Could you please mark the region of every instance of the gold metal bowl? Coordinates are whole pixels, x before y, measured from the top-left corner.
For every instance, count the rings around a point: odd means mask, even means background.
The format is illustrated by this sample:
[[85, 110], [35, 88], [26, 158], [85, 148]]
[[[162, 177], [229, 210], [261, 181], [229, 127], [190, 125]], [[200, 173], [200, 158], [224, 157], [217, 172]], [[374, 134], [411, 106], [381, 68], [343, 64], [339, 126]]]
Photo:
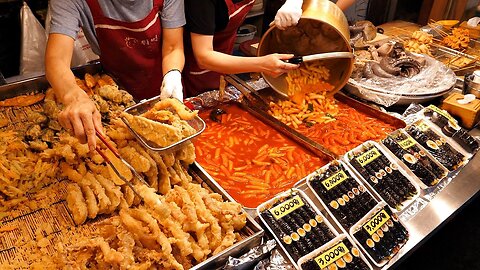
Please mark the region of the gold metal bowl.
[[[273, 26], [263, 35], [256, 55], [261, 56], [273, 53], [289, 53], [300, 56], [329, 52], [352, 52], [349, 42], [350, 37], [348, 23], [344, 13], [334, 4], [327, 0], [305, 0], [302, 7], [303, 13], [301, 18], [296, 26], [281, 30]], [[354, 59], [329, 59], [322, 62], [330, 71], [329, 83], [335, 86], [332, 95], [341, 89], [347, 82], [353, 70]], [[285, 79], [286, 73], [280, 76], [275, 78], [268, 75], [269, 74], [261, 73], [268, 84], [276, 91], [284, 96], [287, 96], [287, 83]]]

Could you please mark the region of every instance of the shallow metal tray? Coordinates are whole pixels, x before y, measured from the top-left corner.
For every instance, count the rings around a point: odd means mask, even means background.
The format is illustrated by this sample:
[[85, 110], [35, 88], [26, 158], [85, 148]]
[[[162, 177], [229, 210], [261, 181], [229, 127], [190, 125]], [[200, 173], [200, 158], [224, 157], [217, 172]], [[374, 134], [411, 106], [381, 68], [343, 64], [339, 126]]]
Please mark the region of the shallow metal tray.
[[[205, 130], [206, 126], [205, 122], [197, 115], [191, 120], [186, 120], [191, 127], [195, 129], [195, 133], [183, 139], [168, 146], [164, 147], [160, 147], [154, 143], [149, 141], [144, 138], [133, 129], [126, 118], [122, 117], [121, 118], [129, 130], [140, 143], [145, 147], [150, 150], [160, 152], [165, 152], [174, 151], [185, 145], [188, 142], [192, 140], [200, 134]], [[155, 104], [161, 100], [159, 95], [158, 96], [142, 101], [130, 107], [125, 109], [124, 112], [137, 116], [142, 114], [152, 108]]]

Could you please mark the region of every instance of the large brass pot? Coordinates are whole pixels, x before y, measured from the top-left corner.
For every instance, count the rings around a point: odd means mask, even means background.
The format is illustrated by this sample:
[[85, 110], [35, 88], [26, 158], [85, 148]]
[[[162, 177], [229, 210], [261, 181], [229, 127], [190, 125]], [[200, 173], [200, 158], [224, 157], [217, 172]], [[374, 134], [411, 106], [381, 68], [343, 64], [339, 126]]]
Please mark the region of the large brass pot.
[[[302, 8], [303, 13], [301, 18], [296, 26], [281, 30], [273, 26], [263, 35], [256, 55], [261, 56], [273, 53], [291, 53], [300, 56], [326, 52], [351, 52], [352, 50], [349, 44], [350, 34], [347, 20], [342, 10], [333, 3], [327, 0], [304, 0]], [[329, 60], [324, 60], [323, 64], [330, 70], [330, 77], [328, 82], [336, 87], [333, 89], [332, 94], [341, 89], [347, 82], [353, 70], [354, 59], [331, 59]], [[287, 95], [287, 85], [284, 74], [279, 77], [275, 78], [263, 73], [262, 75], [270, 86], [279, 93], [285, 96]]]

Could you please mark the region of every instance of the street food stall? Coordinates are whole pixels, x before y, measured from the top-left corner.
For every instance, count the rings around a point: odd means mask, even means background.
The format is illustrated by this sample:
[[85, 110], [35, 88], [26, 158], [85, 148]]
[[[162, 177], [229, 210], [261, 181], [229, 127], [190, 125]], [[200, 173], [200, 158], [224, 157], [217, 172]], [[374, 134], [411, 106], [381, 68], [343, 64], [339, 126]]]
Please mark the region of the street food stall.
[[379, 269], [394, 269], [480, 190], [477, 128], [480, 100], [465, 94], [477, 91], [474, 73], [477, 68], [476, 42], [465, 28], [455, 27], [446, 28], [433, 23], [423, 27], [398, 21], [377, 27], [365, 20], [349, 26], [342, 12], [329, 1], [305, 1], [303, 17], [296, 27], [282, 31], [271, 26], [258, 45], [258, 56], [276, 52], [296, 54], [300, 65], [298, 69], [279, 76], [224, 75], [221, 89], [207, 92], [184, 100], [155, 98], [137, 101], [97, 62], [73, 69], [77, 83], [95, 103], [101, 115], [105, 135], [97, 132], [97, 148], [92, 152], [59, 124], [58, 115], [63, 109], [44, 75], [0, 86], [0, 267], [5, 269], [252, 269], [257, 265], [258, 269]]

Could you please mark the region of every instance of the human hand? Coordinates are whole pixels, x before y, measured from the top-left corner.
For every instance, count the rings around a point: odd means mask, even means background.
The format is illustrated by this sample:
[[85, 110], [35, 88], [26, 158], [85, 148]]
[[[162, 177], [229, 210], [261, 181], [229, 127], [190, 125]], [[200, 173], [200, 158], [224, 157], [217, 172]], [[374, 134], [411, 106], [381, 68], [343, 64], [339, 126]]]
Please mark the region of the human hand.
[[160, 93], [160, 98], [163, 99], [171, 97], [173, 97], [183, 102], [183, 87], [181, 79], [181, 72], [177, 69], [173, 69], [168, 72], [165, 75], [163, 79], [161, 88]]
[[280, 29], [283, 30], [288, 27], [293, 26], [297, 24], [302, 14], [302, 8], [303, 0], [287, 0], [280, 8], [277, 12], [274, 21], [275, 26]]
[[264, 73], [268, 74], [269, 76], [276, 77], [280, 76], [282, 74], [299, 67], [299, 65], [295, 64], [287, 63], [281, 60], [286, 60], [291, 58], [295, 55], [291, 54], [270, 54], [261, 57], [261, 69], [262, 69]]
[[91, 152], [95, 151], [96, 143], [96, 130], [103, 134], [103, 130], [101, 120], [101, 115], [94, 103], [83, 90], [80, 89], [80, 91], [76, 91], [71, 94], [66, 96], [63, 100], [64, 108], [58, 117], [59, 122], [64, 128], [78, 139], [79, 139], [80, 143], [87, 143]]

